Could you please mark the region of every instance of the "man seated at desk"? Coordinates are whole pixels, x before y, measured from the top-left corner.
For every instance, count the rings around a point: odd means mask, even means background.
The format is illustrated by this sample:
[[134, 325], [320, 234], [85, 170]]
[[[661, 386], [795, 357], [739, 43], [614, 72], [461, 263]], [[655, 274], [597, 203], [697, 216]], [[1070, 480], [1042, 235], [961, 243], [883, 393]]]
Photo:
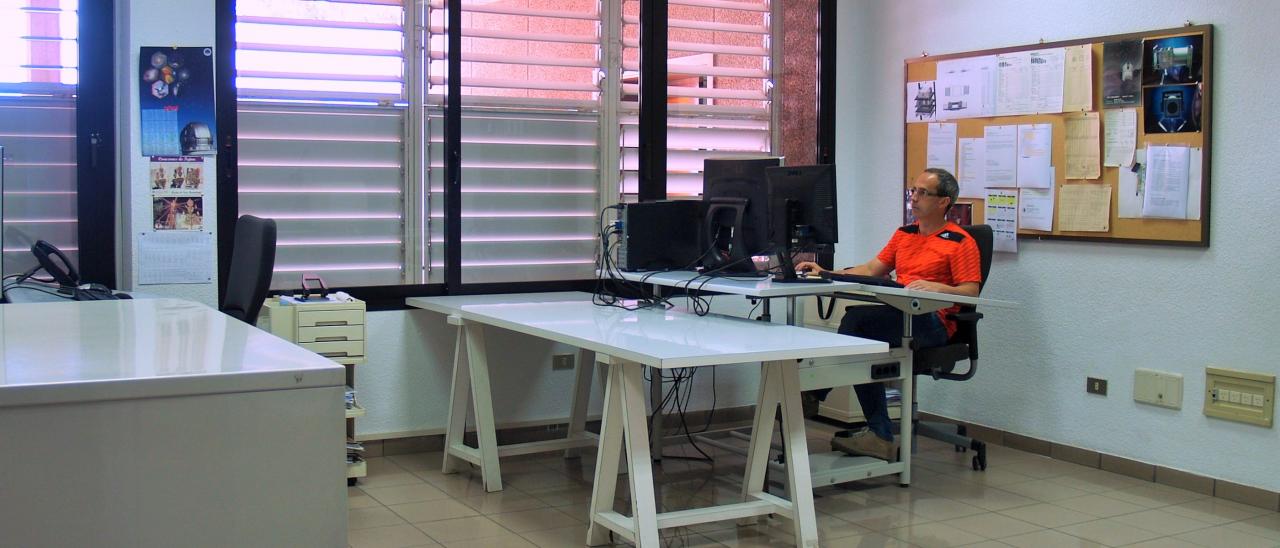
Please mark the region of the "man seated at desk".
[[[896, 281], [910, 289], [978, 297], [981, 278], [980, 254], [974, 239], [958, 225], [944, 217], [957, 198], [959, 189], [957, 179], [946, 170], [931, 168], [920, 174], [910, 186], [910, 207], [918, 222], [898, 229], [879, 254], [864, 264], [838, 271], [838, 273], [884, 277], [896, 270]], [[870, 456], [890, 461], [895, 461], [898, 444], [894, 438], [887, 406], [885, 384], [877, 382], [854, 387], [868, 427], [847, 437], [838, 436], [832, 440], [833, 448], [852, 454]], [[887, 305], [849, 307], [840, 324], [839, 333], [883, 341], [894, 347], [901, 346], [903, 334], [902, 312]], [[955, 322], [946, 318], [947, 314], [955, 312], [958, 306], [912, 317], [912, 329], [916, 348], [929, 348], [944, 345], [956, 329]], [[816, 273], [825, 270], [814, 262], [801, 262], [796, 269]], [[807, 400], [824, 400], [830, 388], [805, 394]]]

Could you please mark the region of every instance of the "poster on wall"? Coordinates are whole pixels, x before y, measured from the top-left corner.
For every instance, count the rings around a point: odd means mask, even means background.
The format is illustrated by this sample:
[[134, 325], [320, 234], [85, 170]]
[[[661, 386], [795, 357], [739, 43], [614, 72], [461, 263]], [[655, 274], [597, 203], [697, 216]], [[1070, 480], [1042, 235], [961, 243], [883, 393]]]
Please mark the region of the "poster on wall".
[[159, 231], [169, 231], [173, 230], [196, 231], [203, 230], [204, 208], [203, 196], [204, 176], [204, 159], [197, 156], [152, 156], [150, 162], [149, 173], [153, 210], [153, 229]]
[[141, 143], [143, 156], [209, 156], [215, 154], [215, 130], [213, 49], [209, 47], [141, 47], [139, 55], [139, 90]]

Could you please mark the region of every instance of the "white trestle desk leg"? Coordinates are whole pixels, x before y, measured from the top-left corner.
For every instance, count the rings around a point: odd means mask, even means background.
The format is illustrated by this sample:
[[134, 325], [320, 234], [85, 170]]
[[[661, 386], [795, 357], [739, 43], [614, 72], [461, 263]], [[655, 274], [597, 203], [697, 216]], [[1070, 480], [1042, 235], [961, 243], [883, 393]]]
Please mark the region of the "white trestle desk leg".
[[587, 545], [592, 546], [610, 545], [610, 534], [607, 528], [597, 523], [595, 518], [598, 513], [613, 511], [615, 495], [624, 435], [621, 396], [622, 382], [618, 381], [621, 371], [619, 366], [607, 366], [603, 360], [600, 364], [600, 377], [605, 387], [602, 422], [598, 445], [595, 473], [590, 506]]
[[[774, 420], [779, 401], [776, 388], [776, 370], [766, 362], [761, 364], [761, 372], [759, 390], [747, 456], [747, 460], [743, 488], [743, 501], [753, 500], [756, 494], [763, 492], [774, 424]], [[739, 525], [748, 525], [758, 522], [758, 517], [740, 519]]]
[[[635, 543], [638, 548], [660, 547], [660, 540], [657, 527], [657, 514], [653, 476], [653, 468], [650, 455], [643, 377], [642, 373], [645, 366], [636, 362], [622, 361], [618, 373], [623, 388], [620, 401], [625, 431], [633, 523], [635, 530]], [[660, 379], [659, 370], [655, 369], [652, 373]]]
[[[567, 437], [573, 439], [582, 436], [584, 432], [592, 383], [592, 375], [595, 364], [595, 352], [588, 350], [580, 349], [575, 362], [574, 373], [575, 377], [573, 397], [568, 426]], [[579, 456], [580, 452], [579, 448], [571, 448], [566, 450], [564, 454], [565, 458], [573, 458]]]
[[798, 374], [798, 363], [794, 360], [769, 362], [768, 366], [774, 369], [774, 374], [770, 377], [781, 401], [783, 422], [783, 440], [787, 458], [787, 482], [793, 513], [796, 547], [817, 547], [819, 543], [812, 491], [812, 481], [802, 407], [800, 400], [800, 386]]
[[470, 401], [470, 370], [468, 366], [466, 351], [466, 339], [463, 319], [451, 315], [447, 322], [458, 327], [455, 345], [455, 354], [453, 362], [453, 374], [451, 386], [449, 412], [444, 442], [445, 448], [442, 466], [442, 473], [448, 474], [456, 472], [466, 467], [466, 461], [450, 453], [449, 448], [456, 445], [460, 446], [464, 444], [466, 418]]
[[901, 381], [900, 408], [900, 461], [904, 464], [904, 469], [900, 476], [900, 485], [905, 487], [911, 483], [912, 460], [912, 451], [915, 441], [913, 436], [914, 402], [914, 376], [913, 371], [914, 357], [908, 346], [908, 358], [903, 366], [904, 374]]
[[496, 440], [496, 430], [492, 404], [492, 396], [483, 325], [472, 322], [465, 325], [469, 367], [471, 375], [472, 398], [476, 420], [476, 433], [481, 462], [482, 475], [487, 493], [503, 490]]

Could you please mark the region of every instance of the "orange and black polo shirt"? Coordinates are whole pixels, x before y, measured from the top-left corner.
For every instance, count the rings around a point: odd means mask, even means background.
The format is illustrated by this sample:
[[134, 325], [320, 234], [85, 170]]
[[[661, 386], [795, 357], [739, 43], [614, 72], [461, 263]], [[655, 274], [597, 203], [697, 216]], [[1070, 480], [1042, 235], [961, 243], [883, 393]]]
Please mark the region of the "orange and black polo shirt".
[[[881, 262], [897, 272], [896, 280], [904, 286], [919, 279], [955, 286], [967, 282], [981, 283], [981, 264], [980, 253], [974, 239], [958, 225], [948, 221], [942, 228], [930, 234], [922, 234], [918, 223], [900, 227], [876, 258]], [[959, 305], [937, 311], [950, 337], [956, 330], [955, 322], [947, 319], [946, 315], [958, 311]]]

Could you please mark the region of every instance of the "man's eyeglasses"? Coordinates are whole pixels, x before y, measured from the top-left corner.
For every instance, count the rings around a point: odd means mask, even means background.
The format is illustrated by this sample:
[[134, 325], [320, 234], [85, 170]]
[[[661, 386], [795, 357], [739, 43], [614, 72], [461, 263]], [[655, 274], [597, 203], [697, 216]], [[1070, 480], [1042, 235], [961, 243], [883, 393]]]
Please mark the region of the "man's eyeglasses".
[[920, 197], [925, 197], [929, 196], [938, 197], [943, 195], [935, 191], [932, 192], [925, 188], [918, 187], [914, 187], [909, 189], [909, 193], [913, 196]]

